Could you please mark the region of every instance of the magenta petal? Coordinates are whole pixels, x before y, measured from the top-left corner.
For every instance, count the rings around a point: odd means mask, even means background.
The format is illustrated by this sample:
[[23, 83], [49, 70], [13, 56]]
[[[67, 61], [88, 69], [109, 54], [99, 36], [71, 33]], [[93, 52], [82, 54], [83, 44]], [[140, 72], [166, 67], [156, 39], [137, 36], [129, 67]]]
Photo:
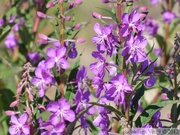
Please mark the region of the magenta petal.
[[26, 122], [28, 118], [28, 115], [25, 113], [21, 115], [19, 119], [18, 119], [21, 124], [24, 125]]
[[16, 127], [11, 126], [11, 128], [10, 126], [8, 130], [10, 134], [11, 135], [17, 135], [18, 134], [17, 129]]
[[26, 125], [22, 127], [22, 131], [25, 135], [29, 135], [30, 131], [30, 129], [28, 125]]
[[140, 18], [140, 14], [135, 10], [134, 9], [130, 15], [131, 22], [137, 22]]
[[60, 67], [64, 69], [67, 69], [69, 66], [69, 64], [67, 60], [65, 59], [61, 59], [60, 62]]
[[47, 107], [47, 110], [51, 112], [57, 112], [59, 108], [59, 106], [57, 102], [50, 102]]
[[15, 124], [19, 124], [19, 121], [18, 121], [16, 116], [14, 115], [12, 115], [11, 118], [11, 123]]
[[67, 115], [64, 115], [64, 119], [70, 122], [73, 122], [75, 119], [75, 115], [74, 111], [70, 110], [67, 110], [65, 114]]
[[51, 47], [52, 48], [48, 48], [46, 52], [47, 56], [52, 58], [56, 56], [56, 50], [55, 49]]
[[57, 56], [58, 58], [62, 58], [66, 53], [66, 48], [62, 46], [62, 48], [61, 46], [58, 50], [57, 48]]
[[62, 108], [64, 110], [69, 110], [70, 108], [70, 104], [65, 98], [61, 98], [58, 102], [58, 103], [61, 109]]
[[94, 26], [94, 30], [98, 35], [101, 34], [102, 34], [102, 29], [99, 23], [96, 23]]
[[52, 59], [47, 59], [46, 62], [46, 67], [49, 69], [54, 67], [55, 63], [56, 62]]

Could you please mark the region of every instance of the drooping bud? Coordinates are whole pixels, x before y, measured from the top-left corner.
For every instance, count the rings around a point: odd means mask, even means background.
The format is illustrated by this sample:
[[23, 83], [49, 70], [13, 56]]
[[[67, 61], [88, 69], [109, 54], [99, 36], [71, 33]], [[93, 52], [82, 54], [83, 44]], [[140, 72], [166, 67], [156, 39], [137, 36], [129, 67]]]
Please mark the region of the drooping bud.
[[19, 99], [18, 99], [14, 101], [10, 104], [10, 107], [14, 107], [19, 103]]
[[47, 15], [39, 11], [37, 11], [37, 13], [38, 17], [43, 18], [47, 18]]
[[84, 2], [81, 0], [75, 0], [74, 3], [76, 5], [80, 5]]
[[91, 14], [94, 18], [101, 19], [102, 17], [102, 15], [96, 12], [91, 12]]
[[76, 43], [84, 43], [86, 40], [83, 38], [78, 38], [76, 41]]
[[5, 114], [9, 116], [17, 114], [13, 111], [9, 110], [4, 112], [6, 113]]
[[74, 27], [75, 29], [79, 29], [81, 26], [81, 24], [76, 24]]
[[46, 6], [46, 8], [49, 8], [54, 6], [55, 4], [55, 3], [51, 1], [52, 2], [49, 2]]

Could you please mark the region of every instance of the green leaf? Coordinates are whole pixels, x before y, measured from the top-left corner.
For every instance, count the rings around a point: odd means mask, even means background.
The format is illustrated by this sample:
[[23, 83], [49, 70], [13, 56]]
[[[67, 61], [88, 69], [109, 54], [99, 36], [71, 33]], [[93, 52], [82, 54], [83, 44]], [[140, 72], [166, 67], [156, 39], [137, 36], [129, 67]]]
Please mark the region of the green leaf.
[[124, 11], [126, 13], [130, 13], [131, 12], [133, 8], [133, 3], [135, 2], [131, 1], [128, 1], [130, 2], [126, 2], [126, 5]]
[[10, 106], [9, 108], [10, 104], [15, 100], [13, 100], [14, 94], [10, 89], [0, 89], [0, 93], [1, 97], [0, 95], [0, 100], [2, 103], [2, 107], [4, 111], [9, 110], [11, 110]]
[[112, 12], [112, 11], [105, 8], [103, 8], [97, 7], [100, 9], [108, 13], [112, 18], [112, 19], [118, 23], [119, 23], [119, 21], [116, 16], [116, 14]]
[[178, 115], [179, 115], [177, 110], [178, 110], [177, 104], [173, 104], [171, 110], [171, 119], [173, 123], [176, 123], [178, 119]]
[[138, 107], [138, 102], [140, 99], [144, 94], [144, 85], [142, 84], [141, 88], [138, 89], [136, 94], [132, 100], [132, 104], [133, 103], [131, 108], [131, 112], [130, 121], [132, 121], [137, 111]]
[[162, 36], [157, 34], [156, 36], [155, 34], [155, 37], [160, 47], [163, 48], [163, 47], [168, 45], [166, 43], [164, 37], [162, 37]]
[[135, 122], [136, 126], [137, 127], [141, 127], [145, 124], [149, 122], [154, 114], [155, 113], [159, 110], [167, 105], [178, 103], [180, 103], [180, 101], [178, 100], [174, 100], [169, 101], [164, 101], [160, 102], [150, 105], [146, 108], [145, 109], [139, 116], [136, 120]]
[[119, 118], [123, 116], [124, 118], [124, 115], [119, 111], [113, 107], [109, 105], [105, 105], [94, 102], [90, 102], [89, 104], [90, 104], [103, 107], [112, 112], [116, 114]]
[[169, 36], [170, 35], [172, 35], [174, 31], [180, 22], [180, 18], [177, 18], [173, 20], [170, 26]]
[[147, 57], [149, 55], [151, 59], [157, 59], [157, 55], [155, 54], [153, 50], [154, 48], [154, 43], [152, 47], [151, 47], [149, 43], [148, 43], [146, 47], [147, 51], [148, 49]]
[[3, 30], [3, 31], [0, 36], [0, 41], [1, 43], [10, 32], [11, 31], [11, 27], [10, 26], [6, 26]]

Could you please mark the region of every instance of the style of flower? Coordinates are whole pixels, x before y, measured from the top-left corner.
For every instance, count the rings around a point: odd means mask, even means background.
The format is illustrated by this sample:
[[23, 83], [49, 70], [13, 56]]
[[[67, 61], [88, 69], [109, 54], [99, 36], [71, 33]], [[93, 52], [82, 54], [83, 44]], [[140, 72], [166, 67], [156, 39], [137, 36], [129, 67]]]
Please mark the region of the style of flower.
[[92, 39], [93, 43], [97, 45], [97, 50], [101, 53], [105, 53], [106, 51], [107, 55], [112, 56], [112, 53], [113, 55], [116, 51], [115, 45], [117, 44], [117, 40], [112, 32], [113, 28], [111, 25], [105, 25], [103, 29], [98, 22], [94, 26], [94, 31], [96, 32], [97, 36], [94, 36]]
[[16, 36], [13, 34], [15, 33], [11, 33], [5, 38], [4, 42], [5, 46], [9, 49], [14, 49], [14, 47], [18, 45], [18, 42]]
[[121, 28], [120, 33], [123, 37], [126, 37], [132, 33], [132, 32], [137, 33], [141, 32], [143, 30], [143, 26], [140, 19], [140, 14], [135, 10], [133, 10], [128, 16], [128, 13], [124, 13], [122, 16], [122, 23], [120, 24]]
[[10, 135], [29, 135], [30, 131], [30, 128], [28, 124], [26, 123], [28, 119], [28, 115], [25, 113], [24, 114], [20, 114], [22, 115], [18, 118], [14, 115], [11, 116], [10, 123], [11, 127], [10, 125], [9, 130]]
[[38, 93], [40, 97], [43, 97], [45, 93], [45, 90], [47, 86], [51, 86], [50, 85], [55, 83], [55, 80], [52, 73], [50, 69], [47, 68], [45, 64], [45, 60], [41, 61], [38, 65], [38, 66], [35, 71], [35, 76], [32, 77], [31, 83], [38, 88]]
[[50, 102], [47, 107], [47, 110], [51, 112], [50, 118], [51, 122], [53, 125], [57, 125], [60, 122], [64, 122], [66, 120], [70, 122], [73, 122], [75, 119], [75, 115], [74, 111], [69, 108], [71, 108], [70, 103], [64, 98], [60, 98], [62, 99], [58, 100], [58, 102]]
[[66, 48], [62, 46], [58, 48], [55, 48], [51, 47], [47, 49], [46, 54], [47, 54], [47, 58], [45, 63], [48, 69], [50, 69], [54, 67], [55, 65], [58, 71], [59, 71], [60, 68], [65, 69], [67, 69], [69, 65], [68, 62], [65, 57], [66, 52]]
[[125, 101], [125, 94], [127, 93], [131, 93], [132, 91], [132, 87], [129, 83], [128, 85], [128, 82], [124, 75], [119, 73], [117, 75], [112, 77], [110, 83], [111, 85], [107, 90], [105, 94], [105, 97], [109, 100], [113, 101], [117, 104], [115, 105], [123, 104]]
[[176, 18], [177, 18], [176, 14], [170, 11], [166, 11], [162, 13], [163, 18], [163, 22], [171, 23], [172, 20]]
[[146, 60], [146, 55], [145, 48], [147, 44], [147, 42], [146, 37], [145, 39], [142, 35], [138, 34], [138, 36], [137, 34], [134, 38], [131, 34], [128, 38], [126, 42], [126, 44], [123, 50], [122, 51], [122, 56], [125, 56], [127, 60], [131, 62], [133, 65], [136, 62], [142, 62]]

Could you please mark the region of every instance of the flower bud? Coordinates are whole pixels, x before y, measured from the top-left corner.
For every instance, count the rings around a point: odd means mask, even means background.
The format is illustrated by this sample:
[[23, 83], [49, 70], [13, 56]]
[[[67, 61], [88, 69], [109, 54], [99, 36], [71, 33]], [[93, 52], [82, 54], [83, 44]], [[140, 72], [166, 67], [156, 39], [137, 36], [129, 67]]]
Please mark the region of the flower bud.
[[9, 110], [4, 112], [6, 113], [5, 114], [9, 116], [17, 114], [13, 111]]
[[47, 15], [39, 11], [37, 11], [37, 13], [38, 17], [43, 18], [47, 18]]
[[161, 98], [164, 100], [168, 100], [170, 98], [168, 98], [166, 93], [162, 93], [164, 94], [161, 94]]
[[76, 41], [76, 43], [84, 43], [86, 40], [83, 38], [78, 38]]
[[14, 107], [19, 103], [19, 99], [18, 99], [14, 101], [10, 104], [10, 107]]
[[51, 1], [52, 2], [49, 2], [46, 6], [46, 8], [49, 8], [54, 6], [55, 4], [55, 3]]
[[81, 24], [76, 24], [74, 27], [75, 29], [79, 29], [81, 26]]
[[38, 35], [40, 39], [48, 40], [48, 37], [46, 35], [39, 33]]
[[0, 19], [0, 27], [4, 25], [4, 20], [2, 19]]
[[109, 3], [109, 0], [101, 0], [102, 3]]
[[103, 16], [96, 12], [91, 12], [91, 14], [94, 18], [101, 19], [102, 17]]
[[66, 21], [70, 21], [71, 19], [71, 17], [70, 16], [66, 16], [65, 19]]
[[75, 0], [74, 3], [76, 5], [80, 5], [84, 2], [81, 0]]

